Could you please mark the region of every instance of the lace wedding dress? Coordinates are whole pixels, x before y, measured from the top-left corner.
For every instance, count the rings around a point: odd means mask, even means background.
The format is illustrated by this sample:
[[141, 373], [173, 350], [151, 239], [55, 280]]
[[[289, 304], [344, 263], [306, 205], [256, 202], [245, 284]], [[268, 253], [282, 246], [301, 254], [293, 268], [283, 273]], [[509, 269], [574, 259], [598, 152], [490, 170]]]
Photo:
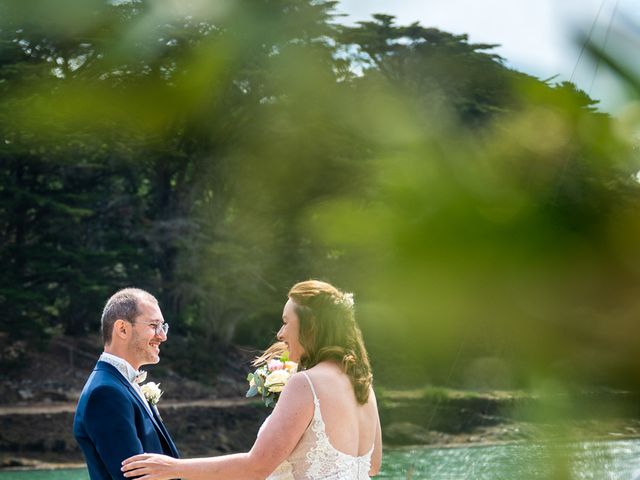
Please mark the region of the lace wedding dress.
[[[312, 421], [289, 457], [279, 465], [276, 470], [266, 480], [368, 480], [373, 446], [368, 453], [362, 456], [354, 456], [348, 455], [334, 448], [330, 442], [325, 430], [325, 426], [320, 409], [320, 403], [310, 379], [306, 373], [302, 372], [310, 385], [314, 400], [314, 415]], [[264, 423], [261, 429], [270, 421], [269, 417]]]

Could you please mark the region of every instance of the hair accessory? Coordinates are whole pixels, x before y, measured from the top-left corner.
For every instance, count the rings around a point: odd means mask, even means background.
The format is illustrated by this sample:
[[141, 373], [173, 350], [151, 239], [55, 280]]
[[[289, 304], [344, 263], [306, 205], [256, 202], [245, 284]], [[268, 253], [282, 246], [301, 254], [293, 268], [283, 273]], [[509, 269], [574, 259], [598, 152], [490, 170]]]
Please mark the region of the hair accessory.
[[348, 309], [353, 309], [354, 307], [354, 297], [353, 293], [347, 292], [349, 293], [343, 293], [340, 297], [335, 299], [334, 302], [337, 305], [342, 305]]

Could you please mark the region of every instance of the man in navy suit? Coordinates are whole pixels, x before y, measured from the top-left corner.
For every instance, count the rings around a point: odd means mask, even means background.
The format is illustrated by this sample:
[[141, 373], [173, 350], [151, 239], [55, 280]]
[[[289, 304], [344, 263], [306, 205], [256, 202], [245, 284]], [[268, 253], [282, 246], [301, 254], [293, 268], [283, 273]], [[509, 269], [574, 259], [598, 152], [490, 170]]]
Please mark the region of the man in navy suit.
[[104, 350], [81, 394], [74, 419], [74, 434], [85, 456], [91, 480], [124, 479], [121, 470], [121, 461], [133, 455], [143, 453], [161, 453], [178, 458], [179, 454], [155, 407], [147, 402], [137, 382], [141, 376], [139, 369], [142, 365], [159, 363], [160, 343], [167, 340], [168, 325], [164, 320], [157, 301], [151, 294], [140, 289], [128, 288], [118, 292], [109, 299], [104, 309], [101, 320]]

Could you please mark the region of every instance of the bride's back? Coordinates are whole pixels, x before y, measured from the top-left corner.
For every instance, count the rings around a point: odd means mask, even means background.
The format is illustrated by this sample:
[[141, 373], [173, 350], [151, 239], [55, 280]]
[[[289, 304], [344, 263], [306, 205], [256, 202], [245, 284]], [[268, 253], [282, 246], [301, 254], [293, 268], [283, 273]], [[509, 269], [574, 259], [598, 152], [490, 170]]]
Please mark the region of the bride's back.
[[381, 434], [375, 398], [371, 387], [372, 375], [361, 332], [355, 320], [353, 295], [339, 290], [325, 282], [310, 280], [294, 285], [290, 290], [282, 314], [283, 323], [276, 337], [289, 350], [289, 358], [300, 365], [301, 372], [292, 376], [283, 391], [267, 428], [256, 451], [274, 441], [278, 443], [281, 457], [285, 459], [270, 478], [340, 480], [362, 480], [378, 471], [381, 461]]
[[322, 362], [307, 371], [309, 377], [319, 401], [321, 415], [324, 422], [327, 436], [332, 446], [339, 451], [351, 456], [363, 456], [370, 452], [374, 443], [378, 418], [375, 398], [372, 389], [367, 402], [363, 405], [359, 404], [349, 377], [343, 373], [338, 365], [332, 362]]

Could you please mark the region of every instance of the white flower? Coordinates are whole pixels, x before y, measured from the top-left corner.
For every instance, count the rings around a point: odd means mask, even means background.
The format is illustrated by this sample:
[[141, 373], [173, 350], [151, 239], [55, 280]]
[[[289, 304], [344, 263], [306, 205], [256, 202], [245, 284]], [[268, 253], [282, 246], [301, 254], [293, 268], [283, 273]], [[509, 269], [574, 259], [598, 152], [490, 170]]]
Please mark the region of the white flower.
[[342, 302], [343, 302], [345, 306], [351, 309], [354, 307], [354, 297], [353, 293], [344, 293], [343, 296]]
[[340, 297], [334, 299], [334, 303], [337, 305], [341, 305], [347, 308], [348, 309], [353, 309], [354, 307], [354, 297], [353, 293], [347, 292], [349, 293], [342, 293]]
[[280, 392], [283, 390], [286, 383], [291, 375], [287, 370], [284, 369], [271, 372], [265, 379], [265, 386], [269, 392]]
[[159, 388], [160, 384], [156, 384], [155, 382], [149, 382], [141, 386], [141, 390], [148, 402], [152, 405], [157, 404], [159, 400], [163, 393], [161, 389]]

